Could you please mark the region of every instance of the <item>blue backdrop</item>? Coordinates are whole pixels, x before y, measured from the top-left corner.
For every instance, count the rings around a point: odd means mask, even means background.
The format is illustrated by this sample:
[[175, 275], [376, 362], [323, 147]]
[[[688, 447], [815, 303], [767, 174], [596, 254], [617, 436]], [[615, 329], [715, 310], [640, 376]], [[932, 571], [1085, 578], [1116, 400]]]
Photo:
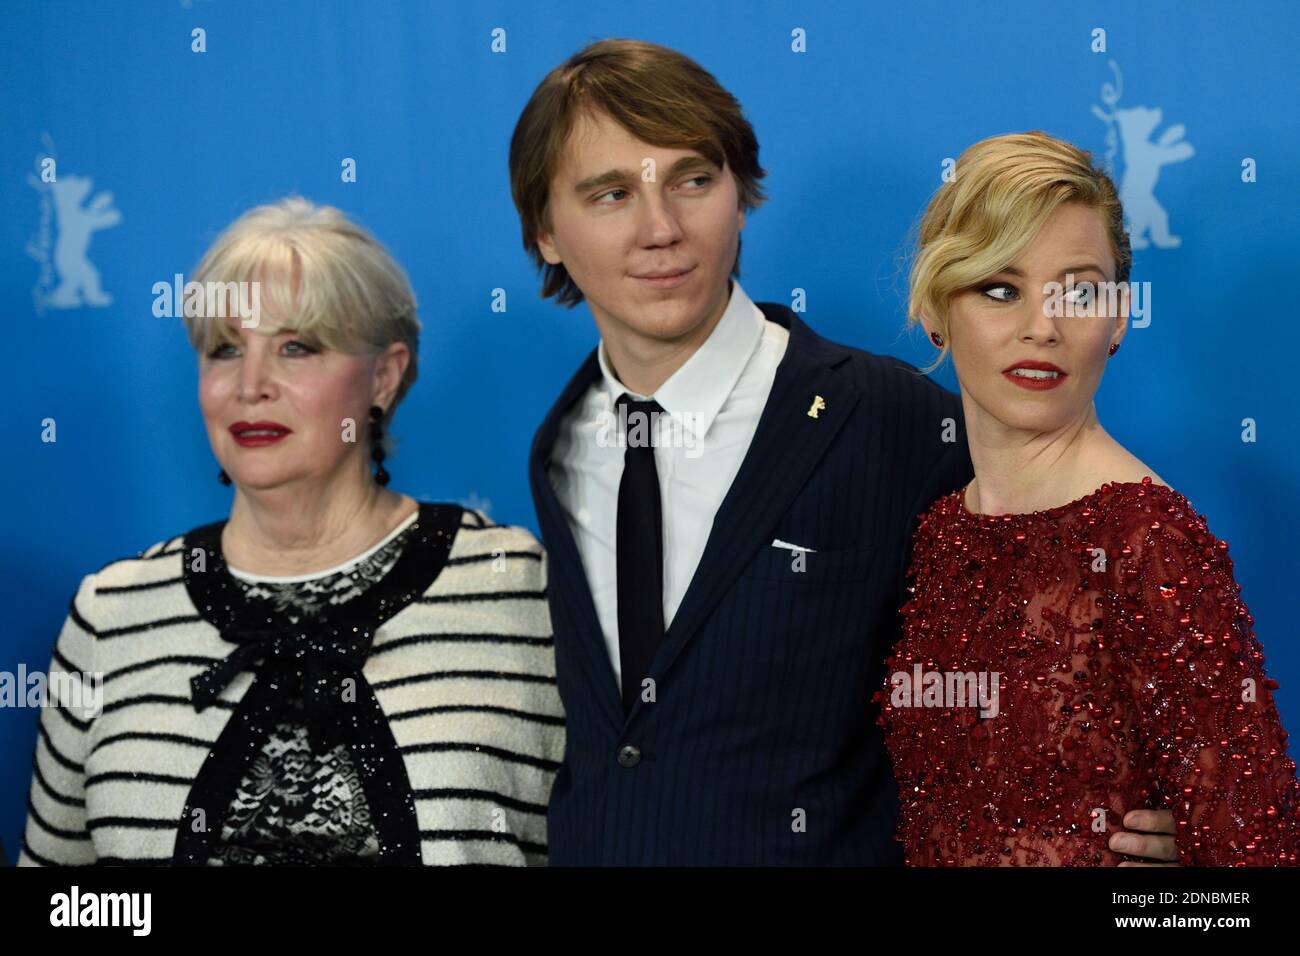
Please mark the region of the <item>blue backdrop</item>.
[[[462, 501], [536, 531], [525, 471], [528, 443], [544, 412], [597, 337], [586, 306], [568, 312], [541, 300], [508, 190], [507, 147], [516, 117], [544, 73], [591, 40], [619, 35], [665, 43], [695, 58], [739, 98], [758, 134], [770, 198], [745, 228], [742, 281], [752, 299], [791, 302], [794, 289], [807, 290], [806, 320], [824, 336], [924, 365], [934, 351], [919, 333], [903, 333], [906, 238], [950, 159], [986, 135], [1040, 128], [1093, 150], [1116, 171], [1147, 247], [1135, 250], [1134, 282], [1150, 282], [1149, 324], [1131, 329], [1097, 396], [1102, 424], [1209, 516], [1211, 530], [1227, 540], [1291, 730], [1300, 727], [1300, 658], [1284, 608], [1297, 579], [1300, 485], [1295, 384], [1288, 373], [1299, 342], [1290, 291], [1300, 234], [1300, 135], [1296, 120], [1300, 18], [1295, 2], [833, 3], [351, 2], [232, 0], [135, 0], [111, 3], [7, 4], [0, 176], [3, 308], [10, 333], [5, 416], [2, 672], [44, 667], [79, 577], [114, 559], [227, 513], [231, 492], [219, 484], [197, 405], [196, 359], [177, 320], [153, 317], [153, 284], [189, 272], [214, 235], [247, 207], [293, 193], [338, 206], [378, 234], [412, 275], [424, 328], [420, 379], [396, 417], [392, 486], [420, 498]], [[0, 836], [13, 852], [23, 821], [38, 711], [4, 706], [0, 711]], [[45, 157], [57, 160], [57, 189], [41, 177]], [[507, 311], [492, 311], [493, 289], [506, 290]], [[356, 160], [356, 182], [342, 181], [344, 159]], [[955, 390], [950, 366], [938, 378]]]

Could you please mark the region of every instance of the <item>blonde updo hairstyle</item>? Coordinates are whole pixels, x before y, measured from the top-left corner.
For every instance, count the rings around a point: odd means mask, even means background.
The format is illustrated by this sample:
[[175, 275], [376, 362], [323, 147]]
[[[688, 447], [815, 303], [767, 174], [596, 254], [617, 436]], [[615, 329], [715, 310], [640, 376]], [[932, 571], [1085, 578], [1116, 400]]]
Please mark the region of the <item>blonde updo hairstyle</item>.
[[1054, 210], [1063, 203], [1076, 202], [1100, 212], [1108, 235], [1116, 268], [1115, 282], [1128, 282], [1132, 261], [1129, 240], [1123, 224], [1123, 210], [1114, 183], [1104, 171], [1094, 165], [1091, 154], [1067, 142], [1039, 131], [990, 137], [967, 148], [957, 160], [954, 177], [942, 185], [931, 200], [919, 225], [915, 257], [909, 275], [908, 326], [915, 326], [924, 317], [944, 339], [938, 355], [926, 372], [936, 369], [950, 350], [949, 307], [950, 298], [983, 282], [1010, 265], [1031, 242]]

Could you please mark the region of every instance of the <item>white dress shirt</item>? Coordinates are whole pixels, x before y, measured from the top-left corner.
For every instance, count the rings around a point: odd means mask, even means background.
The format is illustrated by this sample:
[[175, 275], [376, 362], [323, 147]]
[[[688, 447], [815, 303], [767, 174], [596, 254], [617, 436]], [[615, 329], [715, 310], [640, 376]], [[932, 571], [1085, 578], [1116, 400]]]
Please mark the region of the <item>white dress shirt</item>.
[[657, 422], [655, 460], [660, 487], [663, 541], [663, 615], [665, 630], [671, 624], [702, 556], [716, 514], [749, 448], [788, 342], [789, 330], [768, 320], [733, 279], [727, 307], [708, 339], [651, 397], [632, 392], [617, 379], [607, 361], [603, 339], [597, 350], [602, 375], [562, 420], [548, 472], [577, 543], [617, 681], [621, 678], [617, 607], [616, 538], [618, 494], [626, 450], [615, 401], [625, 392], [639, 400], [653, 398], [665, 412]]

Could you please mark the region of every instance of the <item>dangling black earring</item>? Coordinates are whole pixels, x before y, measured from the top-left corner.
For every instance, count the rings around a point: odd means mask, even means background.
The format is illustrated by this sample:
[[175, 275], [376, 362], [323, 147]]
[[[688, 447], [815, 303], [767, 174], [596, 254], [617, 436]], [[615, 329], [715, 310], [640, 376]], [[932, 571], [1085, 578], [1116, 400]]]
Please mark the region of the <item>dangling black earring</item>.
[[228, 486], [232, 484], [232, 482], [228, 474], [222, 468], [217, 476], [221, 484]]
[[384, 409], [377, 405], [372, 405], [369, 410], [371, 422], [372, 459], [376, 464], [375, 479], [379, 485], [386, 486], [390, 480], [390, 475], [383, 465], [385, 454], [382, 447]]

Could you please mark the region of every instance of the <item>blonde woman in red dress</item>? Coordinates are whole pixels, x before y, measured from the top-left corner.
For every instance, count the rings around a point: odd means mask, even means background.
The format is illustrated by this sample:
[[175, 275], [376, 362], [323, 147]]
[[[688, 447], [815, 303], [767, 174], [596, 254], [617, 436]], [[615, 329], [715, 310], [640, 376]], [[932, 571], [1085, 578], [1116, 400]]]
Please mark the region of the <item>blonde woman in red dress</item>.
[[993, 137], [969, 148], [958, 160], [956, 177], [937, 191], [922, 222], [911, 282], [909, 316], [955, 364], [975, 479], [932, 505], [916, 531], [903, 638], [888, 661], [880, 717], [900, 788], [902, 841], [909, 865], [1113, 865], [1125, 859], [1109, 842], [1131, 807], [1161, 807], [1173, 812], [1178, 862], [1194, 865], [1297, 865], [1299, 787], [1249, 611], [1242, 600], [1228, 551], [1189, 501], [1102, 429], [1094, 404], [1094, 392], [1126, 333], [1131, 256], [1115, 187], [1084, 151], [1040, 132]]

